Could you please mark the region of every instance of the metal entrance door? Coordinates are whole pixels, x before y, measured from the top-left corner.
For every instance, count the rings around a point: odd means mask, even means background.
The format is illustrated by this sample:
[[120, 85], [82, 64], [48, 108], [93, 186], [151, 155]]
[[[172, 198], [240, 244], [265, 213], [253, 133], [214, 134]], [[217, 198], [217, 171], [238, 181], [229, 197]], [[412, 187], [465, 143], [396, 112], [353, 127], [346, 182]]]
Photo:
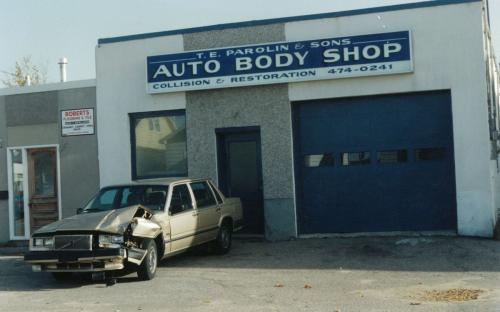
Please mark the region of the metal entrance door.
[[262, 185], [261, 157], [260, 138], [260, 131], [256, 128], [237, 128], [233, 129], [217, 129], [218, 147], [219, 184], [222, 191], [227, 197], [238, 197], [242, 200], [244, 223], [244, 233], [260, 234], [264, 232], [263, 200]]

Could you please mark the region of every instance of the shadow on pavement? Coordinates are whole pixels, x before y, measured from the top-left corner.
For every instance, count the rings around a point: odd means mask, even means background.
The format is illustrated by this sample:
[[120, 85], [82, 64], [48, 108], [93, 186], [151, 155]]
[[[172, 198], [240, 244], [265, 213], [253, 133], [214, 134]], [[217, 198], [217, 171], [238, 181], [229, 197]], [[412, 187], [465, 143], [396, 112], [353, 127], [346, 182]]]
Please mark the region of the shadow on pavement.
[[253, 240], [236, 240], [230, 253], [223, 256], [206, 255], [195, 251], [164, 261], [161, 266], [168, 267], [229, 268], [268, 269], [324, 269], [367, 270], [400, 271], [447, 272], [466, 272], [470, 271], [493, 272], [500, 272], [500, 242], [488, 239], [447, 237], [360, 237], [356, 238], [341, 238], [307, 239], [271, 243]]
[[[308, 239], [272, 243], [257, 239], [237, 239], [233, 241], [233, 249], [226, 255], [215, 255], [207, 253], [207, 248], [197, 248], [181, 255], [163, 260], [159, 265], [157, 275], [168, 274], [168, 270], [181, 270], [185, 268], [210, 269], [301, 270], [337, 270], [439, 272], [500, 272], [500, 242], [486, 239], [446, 237], [361, 237], [359, 238], [342, 238]], [[87, 276], [77, 276], [69, 281], [60, 282], [53, 279], [50, 273], [32, 273], [29, 265], [25, 264], [20, 256], [0, 255], [0, 291], [20, 291], [61, 289], [76, 288], [91, 284], [101, 285], [105, 288], [105, 283], [93, 282]], [[118, 283], [140, 283], [135, 274], [118, 277]]]

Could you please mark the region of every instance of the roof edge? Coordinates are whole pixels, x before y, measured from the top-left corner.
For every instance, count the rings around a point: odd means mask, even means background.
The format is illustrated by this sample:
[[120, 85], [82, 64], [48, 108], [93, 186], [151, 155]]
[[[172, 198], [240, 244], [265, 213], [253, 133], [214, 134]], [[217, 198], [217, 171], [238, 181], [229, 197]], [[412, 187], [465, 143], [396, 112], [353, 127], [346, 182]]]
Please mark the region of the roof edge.
[[79, 80], [63, 82], [51, 83], [42, 84], [38, 85], [26, 86], [18, 86], [7, 88], [0, 89], [0, 96], [5, 96], [22, 94], [43, 92], [54, 91], [83, 88], [92, 87], [96, 87], [96, 79], [88, 79], [86, 80]]
[[229, 23], [181, 29], [121, 36], [98, 39], [98, 45], [159, 37], [184, 34], [227, 29], [266, 25], [280, 23], [311, 20], [316, 19], [341, 17], [394, 11], [449, 5], [478, 2], [483, 0], [430, 0], [419, 2], [401, 4], [343, 11], [286, 17], [238, 22]]

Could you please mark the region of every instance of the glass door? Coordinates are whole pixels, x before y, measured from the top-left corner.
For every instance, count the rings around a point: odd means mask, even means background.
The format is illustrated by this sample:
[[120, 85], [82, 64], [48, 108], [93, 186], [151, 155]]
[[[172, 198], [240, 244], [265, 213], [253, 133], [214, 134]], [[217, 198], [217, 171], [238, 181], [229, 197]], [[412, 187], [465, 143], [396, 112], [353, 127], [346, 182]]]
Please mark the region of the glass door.
[[30, 227], [30, 234], [39, 228], [55, 221], [58, 219], [57, 163], [56, 152], [56, 148], [39, 148], [35, 149], [28, 149], [28, 168], [29, 190], [29, 205]]
[[11, 228], [11, 235], [13, 239], [21, 239], [27, 237], [26, 231], [28, 226], [28, 221], [26, 217], [28, 214], [25, 208], [27, 183], [26, 179], [26, 152], [22, 149], [10, 149], [8, 156], [9, 157], [10, 185], [11, 190], [9, 198], [11, 210], [10, 216]]
[[11, 239], [16, 240], [28, 239], [31, 233], [43, 226], [59, 219], [59, 194], [58, 189], [59, 185], [58, 160], [58, 154], [57, 147], [53, 146], [46, 147], [17, 147], [8, 149], [9, 179], [9, 207], [10, 233]]

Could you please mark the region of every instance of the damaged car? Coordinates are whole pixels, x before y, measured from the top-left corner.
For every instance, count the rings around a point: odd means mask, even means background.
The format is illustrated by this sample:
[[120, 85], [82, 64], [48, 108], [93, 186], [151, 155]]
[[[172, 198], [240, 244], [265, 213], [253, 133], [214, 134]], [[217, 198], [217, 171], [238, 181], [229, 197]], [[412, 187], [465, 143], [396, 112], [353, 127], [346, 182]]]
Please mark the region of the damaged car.
[[242, 212], [241, 203], [238, 198], [226, 198], [209, 179], [177, 179], [163, 181], [159, 183], [141, 183], [104, 187], [82, 208], [78, 209], [77, 215], [54, 222], [41, 228], [32, 234], [29, 246], [30, 250], [23, 259], [32, 265], [33, 272], [51, 272], [57, 280], [65, 278], [75, 272], [90, 272], [96, 274], [103, 274], [127, 268], [136, 271], [139, 278], [143, 280], [150, 280], [155, 276], [157, 265], [161, 259], [180, 253], [191, 247], [206, 243], [211, 243], [215, 251], [220, 254], [227, 253], [231, 247], [232, 233], [242, 228]]

